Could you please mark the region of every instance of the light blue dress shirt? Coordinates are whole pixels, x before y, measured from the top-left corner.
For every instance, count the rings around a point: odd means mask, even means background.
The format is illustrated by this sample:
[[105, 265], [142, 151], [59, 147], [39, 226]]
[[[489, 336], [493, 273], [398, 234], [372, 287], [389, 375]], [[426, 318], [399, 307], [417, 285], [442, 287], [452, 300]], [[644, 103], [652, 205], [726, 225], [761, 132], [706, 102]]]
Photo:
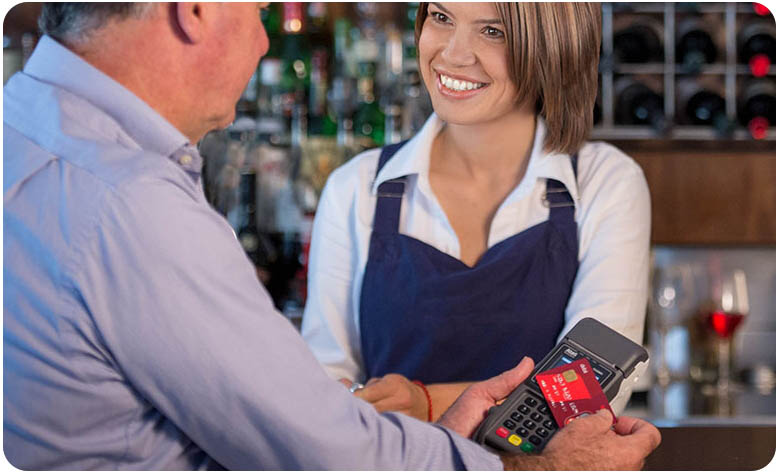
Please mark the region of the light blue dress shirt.
[[273, 307], [227, 222], [206, 203], [201, 183], [202, 160], [187, 138], [140, 99], [49, 37], [43, 37], [23, 71], [12, 77], [4, 89], [3, 171], [4, 175], [4, 376], [4, 452], [11, 464], [24, 469], [347, 469], [501, 469], [500, 459], [451, 431], [398, 414], [379, 414], [326, 375], [294, 328]]

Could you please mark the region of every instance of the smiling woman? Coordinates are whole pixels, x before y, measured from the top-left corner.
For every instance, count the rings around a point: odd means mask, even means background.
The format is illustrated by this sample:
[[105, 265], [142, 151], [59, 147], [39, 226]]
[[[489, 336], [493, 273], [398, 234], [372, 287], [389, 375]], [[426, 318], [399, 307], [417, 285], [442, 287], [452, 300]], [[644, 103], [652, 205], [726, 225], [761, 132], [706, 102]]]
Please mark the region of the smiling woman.
[[583, 3], [420, 3], [416, 32], [419, 67], [435, 112], [412, 140], [359, 155], [329, 176], [314, 223], [309, 265], [309, 290], [301, 332], [330, 375], [347, 383], [368, 380], [355, 395], [374, 404], [377, 409], [402, 411], [422, 419], [436, 419], [470, 383], [511, 368], [526, 354], [538, 362], [577, 321], [591, 315], [640, 343], [642, 336], [649, 258], [649, 195], [642, 171], [630, 158], [609, 144], [585, 142], [591, 129], [600, 42], [600, 7]]
[[[500, 2], [495, 4], [493, 18], [477, 19], [467, 39], [471, 45], [482, 45], [482, 56], [491, 53], [497, 56], [493, 61], [497, 68], [503, 68], [498, 79], [510, 82], [513, 87], [516, 103], [528, 103], [545, 121], [549, 129], [545, 141], [546, 149], [574, 153], [592, 129], [592, 111], [597, 91], [597, 68], [601, 37], [601, 8], [595, 3], [523, 3]], [[422, 56], [429, 42], [419, 42], [422, 34], [439, 40], [455, 29], [453, 14], [440, 3], [420, 4], [416, 22], [416, 37]], [[563, 95], [559, 92], [575, 87], [576, 95]], [[422, 72], [430, 91], [427, 76], [431, 73], [423, 67]], [[477, 7], [489, 10], [490, 4], [482, 4]], [[511, 104], [510, 100], [503, 99], [503, 104]]]

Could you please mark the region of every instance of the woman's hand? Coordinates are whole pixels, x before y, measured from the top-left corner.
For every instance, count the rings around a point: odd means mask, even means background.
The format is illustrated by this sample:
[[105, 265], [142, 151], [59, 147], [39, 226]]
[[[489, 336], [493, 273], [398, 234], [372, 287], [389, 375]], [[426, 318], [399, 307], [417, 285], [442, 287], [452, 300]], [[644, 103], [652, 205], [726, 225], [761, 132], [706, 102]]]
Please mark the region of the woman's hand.
[[353, 392], [356, 396], [372, 404], [378, 412], [395, 411], [409, 415], [424, 421], [428, 419], [428, 402], [427, 397], [423, 389], [400, 374], [388, 374], [380, 378], [373, 378], [368, 381], [364, 388]]

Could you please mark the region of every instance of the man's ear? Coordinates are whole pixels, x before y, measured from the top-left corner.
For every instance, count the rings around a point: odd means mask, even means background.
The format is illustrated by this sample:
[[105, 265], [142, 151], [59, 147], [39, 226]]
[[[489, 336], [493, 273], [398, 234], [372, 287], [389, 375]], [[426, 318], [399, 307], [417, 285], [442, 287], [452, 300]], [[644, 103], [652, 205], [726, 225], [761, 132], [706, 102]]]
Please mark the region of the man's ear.
[[205, 10], [207, 7], [202, 2], [178, 2], [171, 5], [172, 20], [176, 25], [186, 39], [191, 43], [199, 43], [204, 37]]

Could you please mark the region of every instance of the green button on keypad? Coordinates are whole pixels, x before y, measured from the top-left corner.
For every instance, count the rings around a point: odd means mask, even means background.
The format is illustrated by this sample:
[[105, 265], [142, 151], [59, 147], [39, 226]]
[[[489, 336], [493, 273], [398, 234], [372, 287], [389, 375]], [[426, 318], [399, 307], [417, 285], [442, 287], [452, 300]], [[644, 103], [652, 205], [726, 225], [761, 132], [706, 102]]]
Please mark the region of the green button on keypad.
[[526, 441], [520, 445], [520, 449], [525, 452], [528, 453], [532, 452], [534, 450], [534, 446], [530, 443]]

